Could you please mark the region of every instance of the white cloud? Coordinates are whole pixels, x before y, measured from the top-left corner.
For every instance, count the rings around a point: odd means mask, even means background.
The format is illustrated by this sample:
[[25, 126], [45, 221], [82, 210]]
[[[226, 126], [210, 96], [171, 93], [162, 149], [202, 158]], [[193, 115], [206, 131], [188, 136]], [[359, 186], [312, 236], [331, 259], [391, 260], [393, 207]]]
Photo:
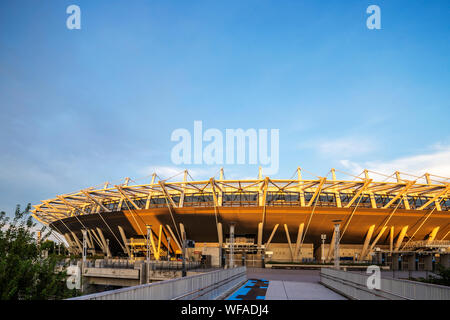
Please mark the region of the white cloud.
[[314, 149], [319, 153], [326, 156], [341, 157], [351, 157], [357, 155], [366, 154], [372, 152], [376, 150], [378, 146], [377, 142], [371, 138], [367, 137], [357, 136], [351, 136], [347, 137], [343, 137], [332, 139], [321, 140], [311, 141], [305, 143], [300, 146], [301, 149]]
[[413, 175], [420, 176], [426, 173], [444, 177], [450, 177], [450, 146], [445, 146], [438, 144], [432, 147], [430, 152], [394, 159], [387, 161], [379, 161], [355, 162], [348, 160], [341, 160], [340, 163], [354, 174], [360, 174], [364, 168], [365, 169], [389, 175], [396, 171], [413, 174]]

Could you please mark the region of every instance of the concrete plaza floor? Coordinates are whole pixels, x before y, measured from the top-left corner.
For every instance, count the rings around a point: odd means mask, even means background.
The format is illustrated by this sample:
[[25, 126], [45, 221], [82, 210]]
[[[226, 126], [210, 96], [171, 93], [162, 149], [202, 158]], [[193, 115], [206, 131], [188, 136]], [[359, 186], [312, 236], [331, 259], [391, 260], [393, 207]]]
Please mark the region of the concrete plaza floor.
[[265, 300], [347, 300], [347, 299], [322, 285], [319, 283], [305, 282], [285, 281], [281, 281], [273, 280], [269, 281], [269, 285], [266, 293]]
[[320, 270], [312, 270], [308, 269], [302, 270], [271, 269], [255, 268], [247, 268], [247, 279], [264, 279], [269, 281], [269, 283], [265, 297], [265, 300], [346, 300], [346, 298], [327, 288], [319, 283], [320, 279]]
[[320, 280], [320, 270], [308, 269], [293, 270], [285, 269], [258, 268], [257, 268], [247, 268], [247, 278], [251, 279], [252, 278], [258, 279], [259, 278], [269, 280], [291, 281], [302, 282], [309, 282], [318, 283]]

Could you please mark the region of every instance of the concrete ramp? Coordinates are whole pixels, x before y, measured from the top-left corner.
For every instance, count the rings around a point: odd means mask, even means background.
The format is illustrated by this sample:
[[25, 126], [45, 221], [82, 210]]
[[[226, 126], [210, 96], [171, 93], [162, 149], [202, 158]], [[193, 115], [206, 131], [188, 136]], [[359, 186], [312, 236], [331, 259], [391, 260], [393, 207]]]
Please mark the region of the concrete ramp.
[[280, 281], [269, 281], [269, 285], [266, 293], [265, 300], [347, 300], [346, 298], [338, 294], [322, 285], [318, 283], [308, 282]]

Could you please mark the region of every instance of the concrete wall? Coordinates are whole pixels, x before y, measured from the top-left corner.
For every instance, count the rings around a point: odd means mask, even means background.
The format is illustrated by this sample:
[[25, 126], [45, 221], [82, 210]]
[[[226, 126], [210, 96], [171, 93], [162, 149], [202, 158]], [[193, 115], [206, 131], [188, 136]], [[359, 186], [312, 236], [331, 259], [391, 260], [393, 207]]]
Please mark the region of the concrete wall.
[[199, 248], [196, 250], [201, 250], [202, 254], [203, 255], [207, 255], [211, 257], [211, 265], [212, 267], [216, 267], [220, 266], [220, 258], [219, 254], [220, 252], [220, 248], [218, 247], [201, 247], [203, 248]]
[[[298, 259], [292, 260], [291, 250], [288, 243], [271, 243], [269, 247], [266, 249], [267, 261], [289, 262], [290, 261], [310, 261], [314, 259], [314, 249], [313, 244], [306, 244], [306, 243], [301, 246], [300, 255], [296, 258]], [[292, 248], [294, 252], [295, 250], [296, 244], [292, 242]], [[273, 253], [272, 256], [268, 255], [269, 251]]]

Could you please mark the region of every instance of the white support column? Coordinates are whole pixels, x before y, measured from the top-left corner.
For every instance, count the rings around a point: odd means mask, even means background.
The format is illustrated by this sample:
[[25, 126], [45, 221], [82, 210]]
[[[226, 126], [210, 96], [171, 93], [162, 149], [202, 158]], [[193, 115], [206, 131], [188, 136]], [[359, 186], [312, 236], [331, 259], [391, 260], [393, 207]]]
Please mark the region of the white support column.
[[183, 236], [182, 242], [183, 241], [187, 239], [184, 239], [185, 232], [185, 228], [183, 223], [179, 223], [180, 229], [180, 231]]
[[222, 223], [218, 222], [220, 223], [217, 223], [217, 228], [219, 244], [219, 247], [222, 248], [223, 244], [223, 234]]
[[125, 233], [122, 227], [120, 226], [118, 226], [119, 231], [122, 238], [122, 240], [124, 244], [125, 252], [128, 256], [129, 257], [131, 257], [131, 253], [128, 246], [127, 239], [125, 235]]
[[73, 242], [69, 233], [65, 233], [64, 236], [67, 242], [68, 242], [69, 248], [69, 252], [73, 253], [71, 254], [76, 254], [77, 248], [77, 246], [75, 242], [74, 241]]
[[167, 228], [169, 232], [172, 237], [172, 238], [180, 250], [181, 252], [182, 248], [182, 247], [178, 241], [174, 233], [169, 225], [166, 225]]
[[[183, 244], [186, 243], [187, 237], [184, 225], [182, 224], [184, 223], [179, 223], [181, 235], [182, 235], [182, 242]], [[186, 252], [186, 257], [188, 260], [189, 256], [187, 253], [187, 249]]]
[[301, 240], [303, 235], [304, 223], [301, 223], [299, 226], [297, 237], [296, 245], [294, 253], [294, 259], [300, 259], [301, 257], [301, 250], [302, 248], [300, 246]]
[[440, 226], [438, 226], [434, 228], [430, 234], [427, 240], [428, 245], [429, 244], [433, 241], [434, 241], [438, 232], [440, 228]]
[[376, 225], [371, 225], [367, 233], [364, 243], [359, 260], [364, 260], [365, 256], [366, 256], [366, 252], [370, 242], [375, 226]]
[[257, 240], [257, 244], [258, 250], [260, 250], [262, 245], [262, 228], [263, 226], [261, 221], [259, 224], [258, 222], [258, 229]]
[[89, 248], [95, 250], [95, 243], [93, 241], [91, 233], [89, 229], [87, 229], [88, 241]]
[[153, 230], [152, 232], [151, 226], [147, 226], [147, 237], [149, 237], [150, 242], [153, 252], [153, 253], [155, 260], [159, 260], [159, 252], [156, 247], [153, 235]]
[[284, 226], [285, 230], [288, 243], [291, 255], [291, 260], [292, 262], [294, 258], [294, 254], [291, 242], [289, 233], [287, 225], [288, 224], [284, 224]]
[[97, 227], [97, 231], [99, 235], [104, 247], [105, 247], [107, 256], [109, 259], [112, 256], [110, 250], [109, 246], [105, 238], [101, 229]]
[[333, 230], [332, 238], [330, 243], [329, 248], [327, 255], [327, 259], [325, 260], [330, 261], [332, 260], [333, 250], [334, 252], [335, 239], [336, 235], [334, 231]]
[[89, 233], [92, 234], [93, 238], [97, 241], [97, 243], [105, 256], [107, 254], [106, 249], [103, 244], [101, 240], [97, 235], [98, 234], [96, 234], [94, 229], [89, 229]]
[[266, 244], [265, 245], [265, 249], [267, 250], [275, 233], [279, 225], [280, 224], [276, 224], [274, 227], [272, 232]]
[[384, 233], [387, 228], [387, 226], [384, 226], [380, 232], [378, 234], [371, 245], [369, 250], [368, 251], [366, 255], [368, 255], [373, 252], [375, 246], [381, 237]]
[[83, 250], [82, 245], [79, 240], [77, 236], [76, 236], [74, 232], [71, 232], [72, 235], [74, 239], [76, 244], [78, 247], [81, 253]]
[[398, 251], [402, 243], [407, 231], [408, 227], [409, 226], [404, 226], [401, 230], [400, 234], [399, 235], [395, 246], [394, 251]]

